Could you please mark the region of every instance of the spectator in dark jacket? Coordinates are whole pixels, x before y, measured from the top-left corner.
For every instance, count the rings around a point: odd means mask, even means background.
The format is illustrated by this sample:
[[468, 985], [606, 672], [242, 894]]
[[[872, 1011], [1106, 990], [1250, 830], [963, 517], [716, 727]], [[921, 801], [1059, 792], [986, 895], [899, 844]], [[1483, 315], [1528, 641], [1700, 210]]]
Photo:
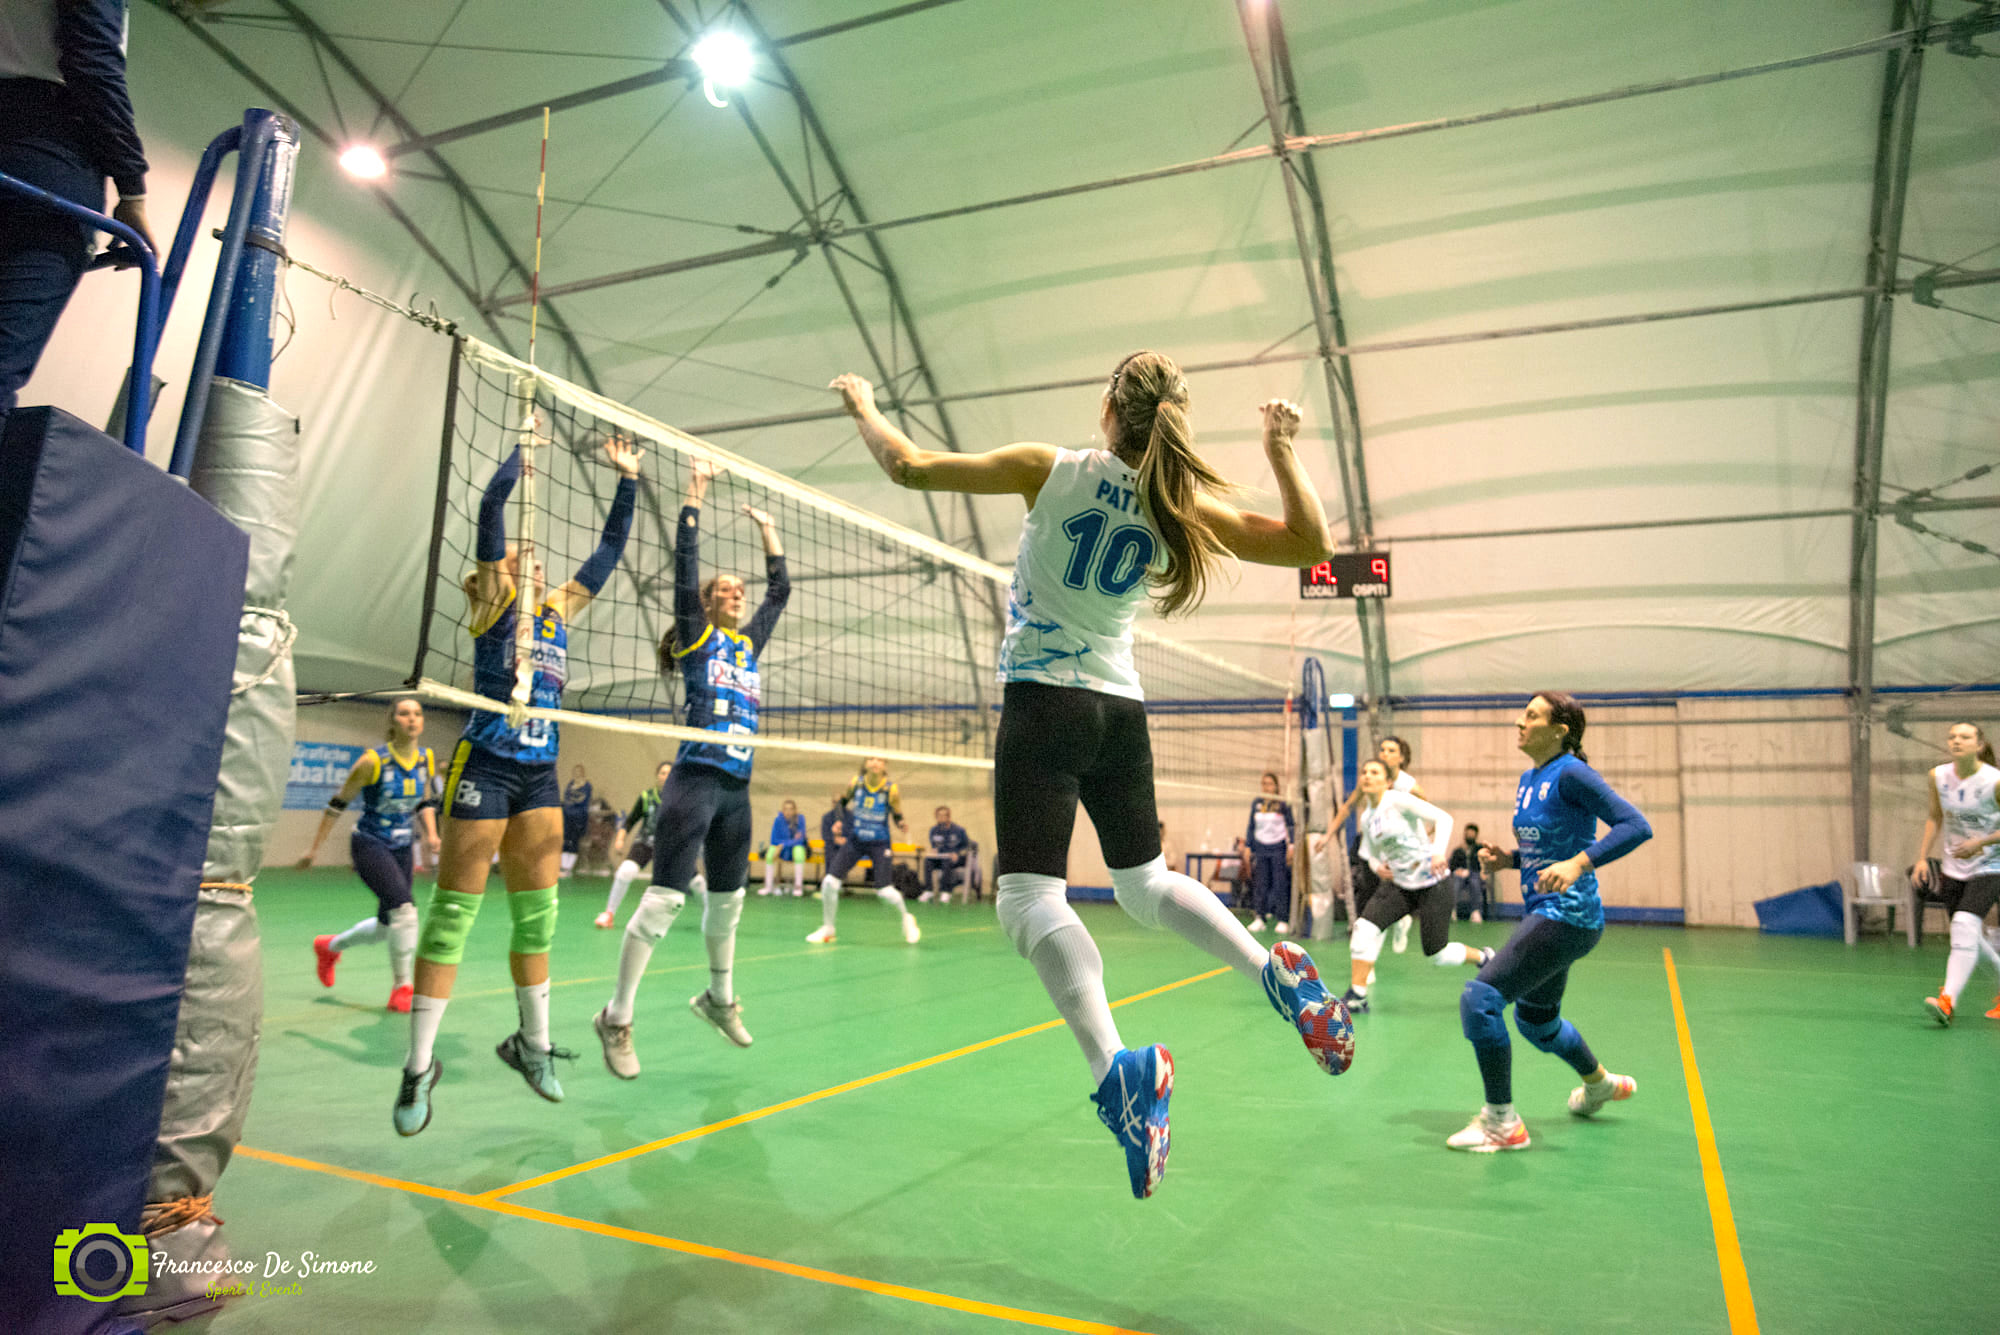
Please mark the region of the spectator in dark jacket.
[[[9, 0], [0, 7], [0, 171], [95, 211], [104, 211], [106, 177], [114, 182], [120, 199], [112, 214], [152, 245], [145, 212], [146, 162], [125, 83], [125, 0]], [[35, 202], [0, 193], [0, 420], [11, 411], [91, 257], [93, 230]]]
[[948, 900], [956, 883], [963, 878], [971, 842], [965, 829], [953, 822], [949, 806], [939, 806], [934, 813], [936, 822], [929, 832], [928, 849], [923, 859], [923, 893], [919, 896], [920, 902], [930, 902], [934, 896], [941, 901]]

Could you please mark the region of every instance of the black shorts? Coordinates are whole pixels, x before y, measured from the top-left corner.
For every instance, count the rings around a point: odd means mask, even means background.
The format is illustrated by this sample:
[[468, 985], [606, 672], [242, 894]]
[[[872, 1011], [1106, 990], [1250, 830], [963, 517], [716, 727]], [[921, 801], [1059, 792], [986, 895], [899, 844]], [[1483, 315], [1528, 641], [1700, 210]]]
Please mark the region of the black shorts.
[[654, 856], [655, 850], [653, 844], [647, 836], [634, 840], [627, 850], [625, 857], [640, 869], [644, 869]]
[[704, 866], [711, 891], [728, 895], [746, 884], [752, 833], [749, 781], [704, 764], [681, 762], [675, 764], [661, 789], [661, 800], [654, 817], [652, 841], [657, 858], [652, 882], [684, 893], [690, 888], [699, 856]]
[[1143, 702], [1096, 691], [1017, 681], [1006, 683], [995, 751], [996, 876], [1025, 872], [1067, 879], [1069, 847], [1079, 799], [1093, 822], [1108, 868], [1122, 870], [1143, 866], [1161, 855], [1150, 740]]
[[1938, 878], [1939, 896], [1944, 902], [1948, 913], [1968, 913], [1982, 920], [2000, 898], [2000, 874], [1982, 874], [1962, 881], [1940, 873]]
[[1385, 931], [1406, 916], [1416, 915], [1420, 927], [1422, 952], [1427, 956], [1435, 955], [1448, 944], [1455, 899], [1454, 889], [1447, 881], [1412, 891], [1380, 878], [1360, 916]]
[[531, 810], [561, 807], [561, 796], [554, 763], [530, 764], [497, 755], [474, 746], [470, 740], [461, 739], [455, 750], [445, 786], [446, 813], [456, 820], [502, 820]]
[[412, 903], [413, 847], [409, 844], [396, 847], [357, 830], [350, 836], [350, 852], [352, 864], [356, 872], [378, 900], [378, 920], [386, 924], [391, 911], [401, 905]]
[[826, 873], [842, 883], [862, 858], [870, 859], [872, 883], [879, 889], [892, 888], [894, 867], [893, 852], [889, 842], [851, 839], [836, 849], [827, 864]]

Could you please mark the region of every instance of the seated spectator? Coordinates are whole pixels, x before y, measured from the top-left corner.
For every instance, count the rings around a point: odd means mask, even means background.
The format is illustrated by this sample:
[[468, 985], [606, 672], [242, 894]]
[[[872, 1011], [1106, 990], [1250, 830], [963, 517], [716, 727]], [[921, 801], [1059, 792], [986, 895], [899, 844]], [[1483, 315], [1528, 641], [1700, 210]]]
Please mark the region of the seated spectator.
[[1486, 880], [1479, 861], [1479, 825], [1467, 824], [1461, 843], [1450, 853], [1448, 867], [1455, 889], [1457, 916], [1475, 923], [1482, 922], [1487, 900]]
[[954, 887], [963, 879], [971, 841], [965, 829], [952, 821], [952, 814], [948, 806], [939, 806], [934, 813], [936, 822], [929, 832], [929, 847], [922, 864], [922, 893], [918, 896], [919, 902], [948, 902]]

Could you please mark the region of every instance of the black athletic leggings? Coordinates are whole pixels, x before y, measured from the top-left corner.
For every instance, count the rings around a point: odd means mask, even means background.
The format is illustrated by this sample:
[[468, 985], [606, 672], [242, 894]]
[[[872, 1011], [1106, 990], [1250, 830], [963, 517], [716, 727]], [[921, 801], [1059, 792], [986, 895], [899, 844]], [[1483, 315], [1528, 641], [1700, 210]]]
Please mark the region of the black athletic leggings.
[[1162, 853], [1153, 782], [1153, 762], [1143, 702], [1092, 690], [1016, 681], [1005, 684], [995, 752], [996, 877], [1023, 872], [1066, 879], [1069, 848], [1078, 800], [1091, 818], [1109, 868], [1119, 870], [1144, 866]]
[[727, 895], [746, 884], [752, 833], [749, 782], [706, 765], [684, 762], [675, 764], [662, 787], [660, 804], [655, 814], [652, 842], [655, 854], [653, 883], [684, 892], [690, 889], [698, 855], [704, 861], [710, 890]]
[[387, 924], [392, 909], [412, 902], [413, 856], [412, 846], [393, 847], [383, 841], [357, 831], [350, 836], [350, 852], [352, 864], [357, 874], [378, 899], [378, 921]]
[[1390, 881], [1378, 881], [1378, 887], [1369, 898], [1360, 916], [1385, 931], [1406, 916], [1416, 915], [1420, 930], [1422, 951], [1426, 956], [1435, 955], [1448, 944], [1455, 897], [1450, 884], [1442, 883], [1415, 890], [1405, 889]]

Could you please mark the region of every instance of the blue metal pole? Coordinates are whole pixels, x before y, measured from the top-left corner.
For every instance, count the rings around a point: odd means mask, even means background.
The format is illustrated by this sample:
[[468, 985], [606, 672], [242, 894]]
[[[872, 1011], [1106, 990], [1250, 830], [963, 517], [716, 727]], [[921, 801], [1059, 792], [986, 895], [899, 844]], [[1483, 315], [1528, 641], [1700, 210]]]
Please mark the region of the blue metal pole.
[[[191, 474], [195, 446], [206, 410], [208, 392], [215, 373], [225, 325], [232, 305], [258, 182], [268, 152], [281, 126], [295, 149], [297, 133], [288, 120], [274, 112], [254, 108], [247, 111], [240, 131], [238, 167], [234, 195], [188, 389], [168, 471], [184, 479]], [[284, 173], [286, 202], [289, 197], [290, 168]]]
[[141, 288], [134, 344], [133, 362], [129, 375], [124, 444], [144, 456], [146, 422], [150, 414], [151, 372], [159, 330], [160, 278], [154, 254], [139, 234], [119, 221], [0, 172], [0, 190], [22, 195], [101, 231], [107, 232], [131, 249], [140, 271]]
[[273, 327], [298, 142], [297, 131], [288, 120], [271, 112], [257, 111], [249, 114], [269, 120], [261, 161], [256, 166], [245, 240], [216, 359], [216, 374], [268, 390], [273, 350]]
[[162, 275], [162, 296], [159, 320], [162, 327], [169, 316], [207, 205], [222, 157], [238, 148], [242, 134], [241, 126], [233, 126], [210, 141], [201, 158]]

